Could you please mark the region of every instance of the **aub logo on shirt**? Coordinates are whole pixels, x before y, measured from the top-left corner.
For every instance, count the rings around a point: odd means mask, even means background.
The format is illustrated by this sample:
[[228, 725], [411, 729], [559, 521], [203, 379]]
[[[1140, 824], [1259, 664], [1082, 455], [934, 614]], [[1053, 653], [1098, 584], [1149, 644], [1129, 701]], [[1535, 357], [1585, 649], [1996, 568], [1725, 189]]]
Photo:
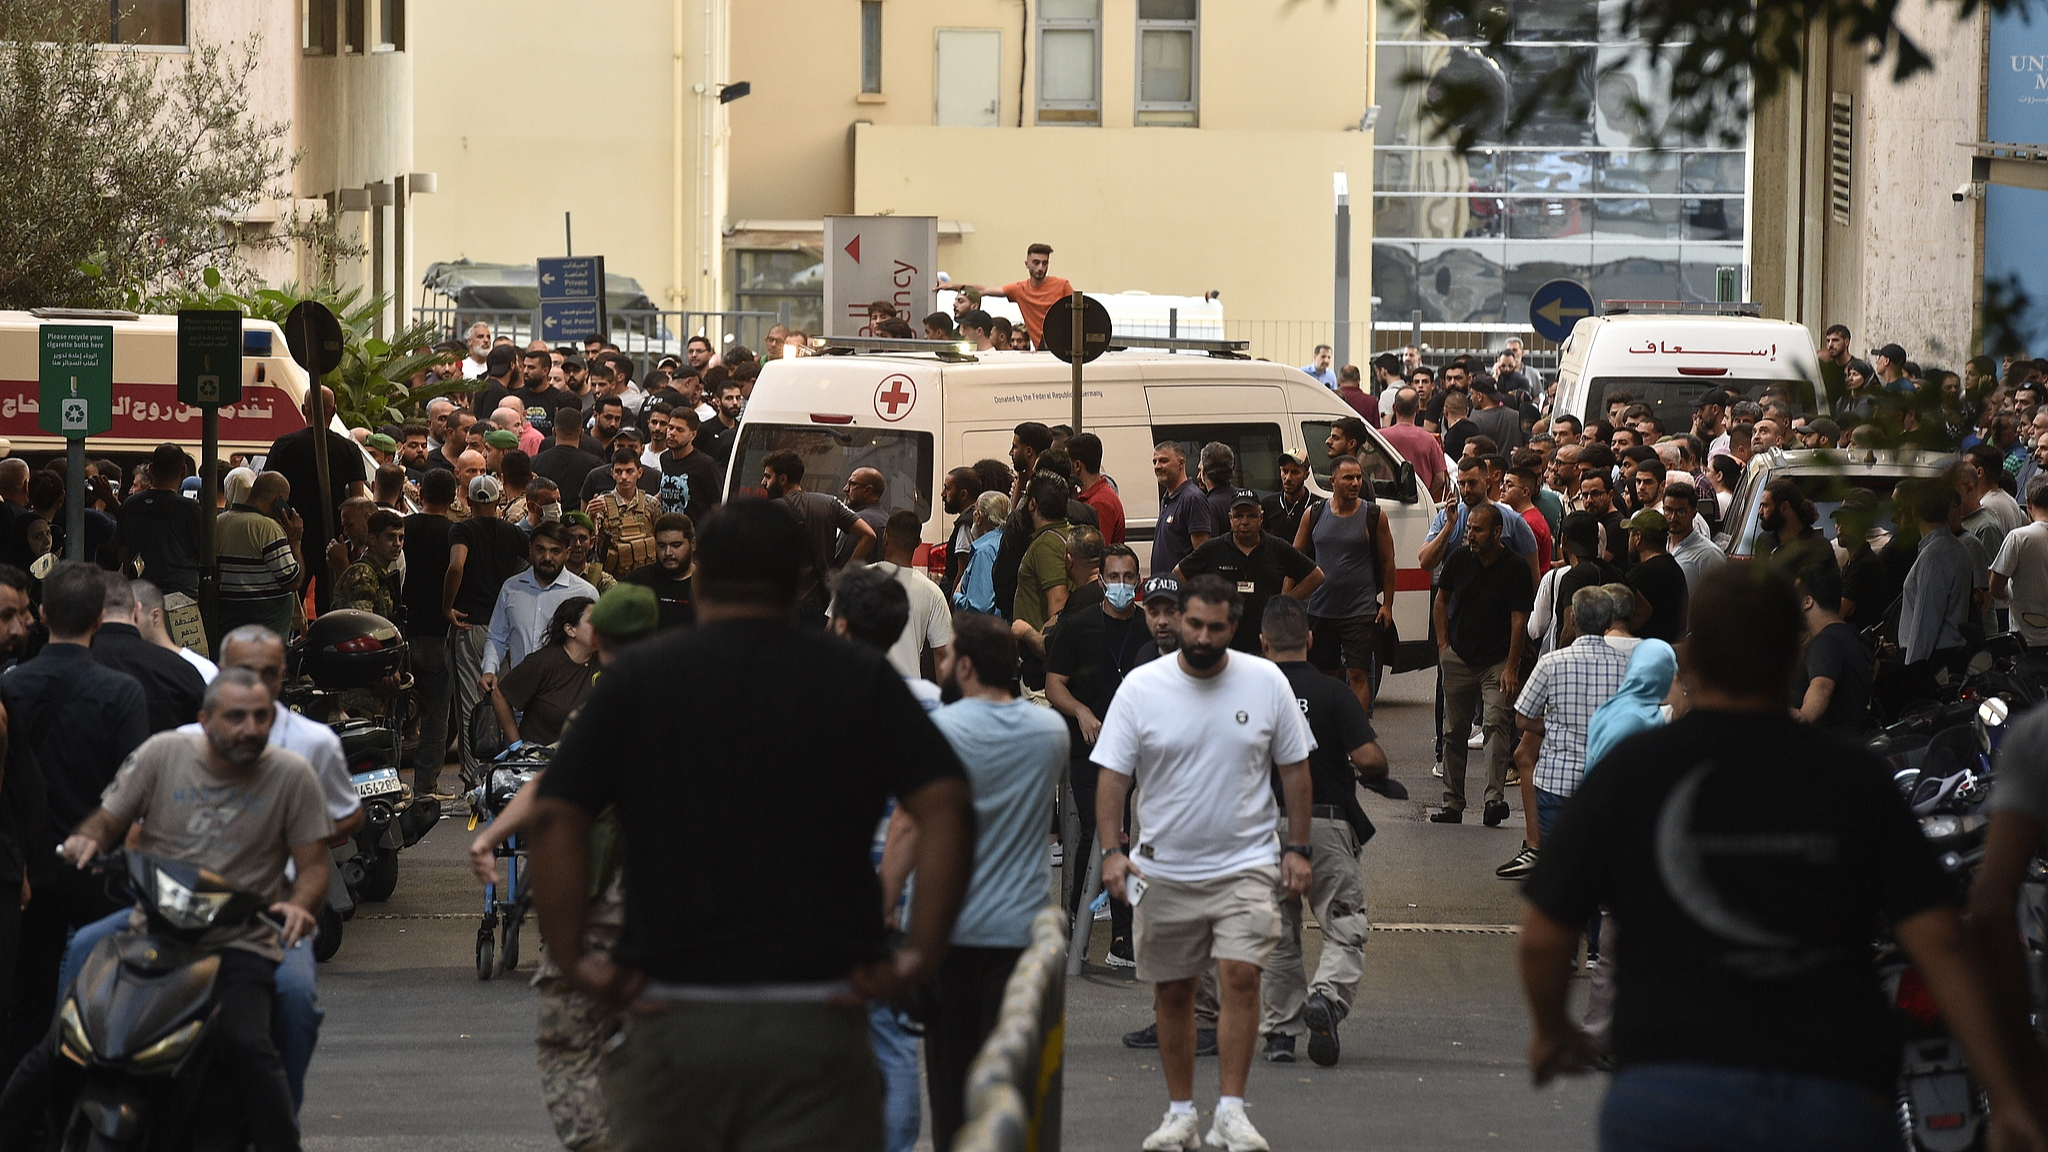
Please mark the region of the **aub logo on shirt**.
[[1249, 717], [1247, 712], [1240, 710], [1235, 715], [1236, 722], [1243, 725], [1248, 723]]

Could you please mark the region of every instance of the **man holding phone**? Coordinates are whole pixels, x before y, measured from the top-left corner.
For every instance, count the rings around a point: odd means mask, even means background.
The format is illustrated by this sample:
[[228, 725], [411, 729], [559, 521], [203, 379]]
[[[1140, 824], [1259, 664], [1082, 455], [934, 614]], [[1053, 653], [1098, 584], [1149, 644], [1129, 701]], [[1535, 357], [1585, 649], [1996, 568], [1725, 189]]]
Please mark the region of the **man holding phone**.
[[220, 632], [224, 634], [244, 625], [259, 624], [282, 636], [291, 635], [295, 600], [303, 570], [302, 540], [304, 524], [290, 506], [291, 484], [282, 473], [267, 470], [254, 480], [245, 503], [234, 504], [219, 514], [215, 525], [217, 559], [220, 575]]
[[[1137, 978], [1155, 984], [1156, 1033], [1171, 1106], [1142, 1147], [1150, 1152], [1195, 1149], [1201, 1140], [1193, 1096], [1196, 986], [1211, 961], [1217, 965], [1221, 1006], [1217, 1025], [1221, 1091], [1207, 1142], [1238, 1152], [1268, 1147], [1246, 1115], [1243, 1097], [1259, 1028], [1261, 970], [1280, 939], [1279, 894], [1304, 895], [1311, 881], [1311, 788], [1307, 757], [1315, 745], [1290, 684], [1274, 663], [1230, 647], [1244, 607], [1230, 583], [1206, 574], [1186, 586], [1178, 655], [1138, 667], [1126, 676], [1105, 717], [1091, 759], [1100, 768], [1095, 805], [1098, 828], [1120, 827], [1126, 798], [1137, 788], [1133, 844], [1106, 850], [1102, 872], [1105, 889], [1132, 905]], [[1285, 846], [1275, 834], [1279, 816], [1271, 781], [1276, 770], [1286, 804]]]

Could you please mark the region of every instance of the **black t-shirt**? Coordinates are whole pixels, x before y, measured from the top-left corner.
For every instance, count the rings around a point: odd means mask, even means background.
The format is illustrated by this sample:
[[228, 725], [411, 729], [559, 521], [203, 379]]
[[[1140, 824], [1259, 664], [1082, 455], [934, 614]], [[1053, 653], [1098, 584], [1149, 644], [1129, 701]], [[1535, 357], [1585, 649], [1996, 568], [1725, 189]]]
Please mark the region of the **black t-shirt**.
[[1448, 643], [1463, 662], [1474, 667], [1487, 667], [1505, 660], [1509, 652], [1513, 612], [1527, 613], [1533, 609], [1534, 587], [1527, 562], [1503, 548], [1492, 566], [1483, 565], [1470, 548], [1461, 543], [1447, 555], [1439, 580], [1439, 594], [1449, 596], [1448, 611], [1449, 630]]
[[558, 739], [570, 714], [580, 705], [590, 689], [596, 663], [576, 664], [563, 645], [550, 643], [528, 655], [500, 678], [498, 686], [512, 708], [519, 713], [520, 736], [525, 741], [549, 745]]
[[400, 595], [405, 614], [404, 629], [409, 637], [444, 637], [450, 627], [443, 612], [443, 578], [448, 566], [452, 521], [440, 514], [416, 513], [405, 517], [404, 556], [407, 574]]
[[[660, 981], [714, 985], [832, 981], [886, 955], [879, 884], [869, 855], [886, 797], [911, 795], [935, 780], [965, 778], [957, 757], [881, 652], [777, 621], [728, 621], [659, 634], [626, 650], [598, 681], [543, 779], [540, 793], [595, 813], [616, 805], [629, 877], [619, 960]], [[646, 718], [672, 713], [676, 700], [719, 699], [722, 723], [696, 728], [687, 742]], [[886, 733], [887, 739], [845, 739], [847, 733]], [[762, 816], [771, 816], [771, 836], [764, 842]], [[773, 682], [774, 691], [734, 689]]]
[[1479, 428], [1468, 418], [1460, 420], [1443, 431], [1443, 441], [1446, 453], [1454, 460], [1462, 459], [1464, 442], [1474, 435], [1479, 434]]
[[603, 465], [603, 461], [594, 453], [578, 447], [556, 444], [545, 448], [532, 460], [533, 472], [554, 481], [562, 493], [565, 502], [574, 500], [579, 493], [585, 478], [595, 469]]
[[688, 515], [698, 524], [719, 503], [724, 471], [712, 457], [694, 447], [688, 456], [678, 458], [672, 450], [663, 452], [658, 458], [660, 465], [657, 492], [665, 512], [680, 512]]
[[1802, 656], [1800, 683], [1805, 685], [1815, 678], [1828, 678], [1834, 685], [1829, 706], [1820, 723], [1823, 729], [1837, 735], [1859, 736], [1868, 722], [1868, 701], [1874, 673], [1874, 657], [1861, 641], [1856, 630], [1843, 621], [1828, 625], [1810, 639]]
[[527, 567], [528, 542], [523, 532], [500, 517], [476, 517], [451, 525], [449, 545], [465, 545], [468, 549], [454, 606], [472, 625], [488, 625], [503, 582]]
[[1305, 489], [1300, 500], [1292, 504], [1288, 503], [1284, 492], [1274, 492], [1262, 498], [1264, 514], [1264, 531], [1291, 544], [1296, 540], [1300, 524], [1309, 511], [1325, 505], [1325, 498]]
[[318, 498], [317, 462], [311, 428], [304, 429], [281, 436], [272, 446], [265, 467], [283, 474], [290, 483], [290, 503], [304, 520], [308, 558], [321, 554], [338, 532], [333, 516], [342, 501], [348, 497], [351, 484], [367, 484], [362, 451], [352, 439], [339, 433], [327, 431], [328, 491], [325, 501]]
[[1649, 617], [1639, 630], [1639, 637], [1646, 639], [1656, 639], [1675, 644], [1684, 633], [1688, 601], [1688, 588], [1682, 566], [1667, 553], [1657, 553], [1630, 567], [1626, 582], [1646, 599], [1651, 607]]
[[659, 613], [659, 628], [665, 629], [693, 624], [695, 620], [692, 579], [687, 575], [678, 580], [668, 579], [657, 562], [643, 566], [619, 578], [623, 582], [641, 585], [651, 588], [656, 596]]
[[1570, 617], [1571, 601], [1576, 592], [1588, 587], [1625, 582], [1625, 574], [1603, 559], [1591, 558], [1570, 568], [1559, 580], [1556, 591], [1553, 635], [1561, 644], [1565, 623]]
[[475, 394], [471, 410], [481, 419], [487, 421], [506, 396], [513, 394], [513, 390], [508, 385], [509, 376], [504, 378], [487, 376], [480, 379], [481, 387]]
[[738, 429], [737, 423], [728, 429], [718, 418], [702, 423], [695, 445], [697, 450], [707, 454], [717, 461], [721, 468], [730, 463], [731, 453]]
[[1857, 633], [1883, 621], [1886, 611], [1900, 590], [1893, 585], [1883, 561], [1867, 546], [1853, 552], [1842, 568], [1842, 598], [1852, 602], [1853, 610], [1846, 620]]
[[1315, 570], [1316, 563], [1289, 543], [1269, 534], [1262, 534], [1260, 542], [1249, 555], [1241, 551], [1231, 534], [1226, 532], [1207, 541], [1178, 563], [1179, 570], [1189, 579], [1206, 574], [1216, 574], [1234, 587], [1243, 602], [1243, 614], [1231, 646], [1238, 650], [1258, 655], [1260, 625], [1267, 602], [1283, 592], [1283, 580], [1302, 580]]
[[[1044, 671], [1068, 677], [1068, 691], [1102, 721], [1122, 681], [1133, 669], [1157, 656], [1143, 609], [1135, 607], [1129, 619], [1117, 621], [1098, 605], [1083, 609], [1067, 608], [1048, 645]], [[1078, 722], [1067, 716], [1071, 752], [1076, 759], [1086, 759], [1089, 746], [1081, 739]]]
[[[1558, 925], [1579, 925], [1603, 905], [1627, 928], [1618, 934], [1613, 1042], [1619, 1063], [1680, 1062], [1768, 1069], [1853, 1080], [1887, 1095], [1894, 1090], [1900, 1047], [1870, 959], [1871, 932], [1883, 916], [1898, 921], [1958, 899], [1880, 760], [1778, 712], [1736, 713], [1698, 711], [1624, 741], [1588, 774], [1550, 834], [1524, 894]], [[1822, 803], [1770, 802], [1773, 796], [1826, 797]]]
[[122, 506], [115, 536], [131, 557], [140, 558], [142, 576], [166, 592], [180, 592], [194, 597], [198, 596], [200, 552], [204, 528], [203, 511], [196, 502], [176, 492], [150, 488], [129, 498]]
[[[1358, 700], [1345, 681], [1325, 674], [1308, 661], [1290, 661], [1277, 665], [1287, 677], [1317, 745], [1307, 757], [1312, 779], [1312, 803], [1349, 809], [1356, 803], [1356, 769], [1349, 758], [1352, 751], [1366, 744], [1377, 742], [1377, 735]], [[1275, 793], [1285, 808], [1275, 773]]]

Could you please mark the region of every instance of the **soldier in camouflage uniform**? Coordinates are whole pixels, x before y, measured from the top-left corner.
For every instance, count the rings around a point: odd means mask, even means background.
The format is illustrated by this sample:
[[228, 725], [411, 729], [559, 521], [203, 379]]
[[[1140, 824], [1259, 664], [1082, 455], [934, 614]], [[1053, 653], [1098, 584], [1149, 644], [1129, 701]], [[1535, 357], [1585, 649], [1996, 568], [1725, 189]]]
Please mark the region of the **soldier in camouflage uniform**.
[[569, 556], [563, 568], [587, 581], [601, 594], [617, 582], [617, 578], [604, 570], [601, 564], [591, 559], [596, 543], [596, 525], [589, 513], [582, 511], [568, 511], [562, 514], [562, 521], [570, 532], [571, 542]]
[[398, 573], [394, 567], [403, 553], [404, 517], [391, 509], [378, 509], [369, 515], [367, 528], [370, 540], [360, 559], [347, 567], [338, 580], [333, 605], [336, 609], [357, 609], [371, 612], [402, 625], [398, 604]]
[[[563, 1146], [576, 1152], [609, 1152], [610, 1142], [600, 1078], [602, 1058], [624, 1022], [595, 999], [574, 990], [544, 947], [533, 983], [539, 992], [536, 1048], [544, 1101]], [[593, 823], [590, 833], [590, 888], [584, 944], [585, 950], [608, 956], [615, 949], [624, 917], [623, 853], [614, 810], [607, 810]], [[660, 618], [652, 588], [620, 583], [591, 607], [591, 622], [597, 633], [599, 665], [609, 664], [624, 643], [654, 631]], [[495, 847], [528, 825], [539, 778], [537, 774], [471, 844], [472, 868], [485, 883], [496, 879]]]

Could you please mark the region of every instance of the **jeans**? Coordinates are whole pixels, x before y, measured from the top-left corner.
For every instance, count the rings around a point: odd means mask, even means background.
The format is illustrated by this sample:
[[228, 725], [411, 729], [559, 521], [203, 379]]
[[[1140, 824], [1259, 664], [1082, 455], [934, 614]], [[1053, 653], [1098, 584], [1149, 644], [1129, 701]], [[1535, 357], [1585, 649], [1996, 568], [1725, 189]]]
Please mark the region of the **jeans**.
[[410, 658], [420, 719], [418, 737], [411, 765], [416, 792], [431, 792], [437, 785], [439, 774], [447, 759], [449, 718], [452, 695], [447, 644], [439, 638], [423, 637], [411, 648]]
[[[279, 1055], [271, 1038], [275, 964], [246, 950], [223, 948], [214, 987], [212, 1038], [214, 1058], [221, 1061], [233, 1099], [215, 1102], [221, 1107], [207, 1110], [216, 1120], [226, 1108], [259, 1152], [296, 1152], [300, 1145], [293, 1105]], [[0, 1097], [0, 1134], [11, 1140], [18, 1134], [31, 1132], [55, 1099], [76, 1093], [83, 1077], [75, 1064], [57, 1055], [58, 1032], [54, 1027], [22, 1061]]]
[[[316, 983], [316, 962], [310, 940], [303, 940], [287, 950], [275, 973], [276, 998], [272, 1020], [272, 1039], [284, 1066], [295, 1111], [302, 1104], [305, 1076], [317, 1043], [324, 1012], [318, 1002]], [[76, 930], [66, 950], [59, 978], [59, 990], [68, 990], [96, 943], [127, 928], [130, 912], [124, 909]]]
[[910, 1152], [917, 1145], [921, 1123], [921, 1110], [918, 1035], [909, 1029], [894, 1009], [880, 1002], [869, 1005], [870, 1031], [876, 1062], [881, 1072], [884, 1085], [885, 1152]]
[[468, 782], [478, 778], [480, 762], [471, 749], [471, 714], [484, 699], [480, 683], [482, 658], [486, 647], [487, 626], [478, 624], [467, 630], [451, 629], [447, 639], [447, 675], [451, 684], [454, 703], [454, 722], [457, 726], [457, 740], [464, 779]]
[[1900, 1138], [1888, 1101], [1867, 1086], [1817, 1075], [1705, 1065], [1669, 1063], [1626, 1066], [1614, 1077], [1600, 1114], [1600, 1149], [1605, 1152], [1874, 1152], [1899, 1148]]
[[[1552, 829], [1571, 799], [1536, 787], [1535, 791], [1539, 834], [1547, 842]], [[1585, 928], [1587, 942], [1591, 950], [1601, 952], [1603, 964], [1611, 964], [1611, 960], [1601, 948], [1603, 913], [1597, 910], [1588, 922]]]

